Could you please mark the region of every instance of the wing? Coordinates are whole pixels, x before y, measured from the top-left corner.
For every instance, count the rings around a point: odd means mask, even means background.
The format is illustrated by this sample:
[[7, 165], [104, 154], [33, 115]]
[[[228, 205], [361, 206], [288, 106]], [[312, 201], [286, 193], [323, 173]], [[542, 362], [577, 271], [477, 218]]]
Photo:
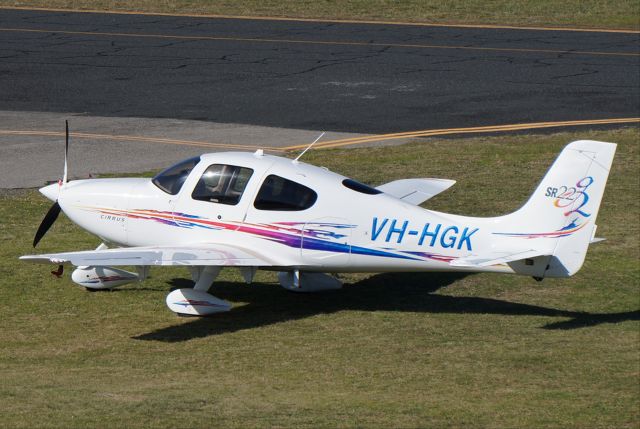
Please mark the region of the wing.
[[462, 267], [472, 267], [470, 268], [484, 267], [499, 264], [503, 264], [528, 258], [532, 258], [540, 256], [550, 256], [550, 252], [537, 249], [527, 249], [529, 250], [507, 251], [499, 251], [489, 252], [482, 254], [474, 255], [470, 255], [466, 257], [453, 260], [450, 263], [451, 266]]
[[206, 265], [229, 266], [283, 266], [287, 265], [249, 250], [229, 245], [215, 244], [178, 247], [135, 247], [47, 254], [21, 256], [20, 260], [37, 263], [70, 264], [77, 266], [119, 266], [128, 265], [149, 266], [153, 265], [158, 266], [199, 266]]
[[387, 183], [377, 187], [377, 189], [385, 193], [393, 196], [411, 204], [418, 205], [440, 193], [447, 189], [457, 182], [453, 181], [455, 180], [430, 178], [426, 179], [412, 179], [403, 179]]

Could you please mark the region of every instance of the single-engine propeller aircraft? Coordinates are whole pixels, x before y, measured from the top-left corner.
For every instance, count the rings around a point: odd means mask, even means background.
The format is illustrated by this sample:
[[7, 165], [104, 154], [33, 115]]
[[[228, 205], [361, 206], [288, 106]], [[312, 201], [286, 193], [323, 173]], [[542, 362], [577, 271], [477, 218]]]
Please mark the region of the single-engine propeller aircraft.
[[[596, 219], [615, 151], [616, 144], [584, 140], [572, 142], [565, 147], [524, 206], [509, 215], [488, 218], [468, 217], [427, 210], [418, 205], [455, 184], [453, 180], [420, 178], [397, 180], [374, 188], [328, 170], [294, 160], [264, 154], [261, 149], [253, 153], [232, 152], [206, 154], [180, 162], [151, 178], [120, 178], [67, 181], [68, 125], [64, 175], [60, 182], [40, 188], [40, 192], [55, 202], [36, 233], [34, 248], [62, 210], [76, 224], [101, 238], [103, 242], [96, 250], [22, 256], [23, 261], [59, 264], [58, 274], [62, 274], [62, 264], [74, 264], [73, 281], [89, 289], [107, 289], [146, 278], [150, 266], [186, 266], [190, 271], [196, 286], [172, 291], [165, 300], [169, 308], [178, 314], [205, 315], [230, 310], [232, 304], [207, 293], [222, 267], [237, 267], [248, 284], [258, 269], [277, 271], [280, 284], [287, 290], [305, 292], [338, 289], [343, 285], [336, 277], [325, 273], [356, 272], [405, 272], [452, 271], [508, 273], [531, 276], [538, 280], [548, 277], [569, 277], [581, 269], [588, 247], [595, 240]], [[136, 272], [125, 271], [118, 266], [136, 266]]]

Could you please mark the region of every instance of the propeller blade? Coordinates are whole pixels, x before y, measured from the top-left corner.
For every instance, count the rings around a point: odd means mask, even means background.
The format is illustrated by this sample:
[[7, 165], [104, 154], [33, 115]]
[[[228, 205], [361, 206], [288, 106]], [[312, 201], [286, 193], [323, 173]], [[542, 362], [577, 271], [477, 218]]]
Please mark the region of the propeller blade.
[[34, 249], [38, 243], [50, 228], [53, 224], [57, 218], [61, 210], [61, 208], [57, 201], [51, 206], [51, 207], [45, 216], [38, 229], [35, 235], [33, 243]]
[[67, 171], [68, 157], [69, 135], [69, 127], [68, 122], [69, 121], [65, 120], [65, 143], [64, 164], [64, 172], [63, 177], [62, 184], [66, 184], [67, 182]]

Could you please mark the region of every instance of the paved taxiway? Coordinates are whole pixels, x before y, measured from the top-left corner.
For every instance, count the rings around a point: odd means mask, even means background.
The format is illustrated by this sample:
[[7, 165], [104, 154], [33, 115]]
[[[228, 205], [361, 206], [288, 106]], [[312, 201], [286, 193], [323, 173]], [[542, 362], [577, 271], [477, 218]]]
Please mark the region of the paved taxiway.
[[[548, 31], [228, 19], [11, 10], [0, 11], [0, 131], [62, 131], [61, 118], [73, 113], [72, 130], [96, 134], [148, 136], [159, 138], [254, 145], [251, 135], [263, 138], [257, 145], [287, 146], [309, 142], [318, 133], [295, 130], [327, 130], [336, 132], [385, 133], [440, 128], [550, 121], [640, 117], [640, 34], [572, 31]], [[157, 168], [171, 160], [204, 150], [198, 146], [159, 144], [151, 142], [83, 138], [87, 146], [72, 150], [95, 151], [84, 157], [88, 171], [97, 172]], [[33, 186], [59, 175], [56, 155], [44, 154], [59, 149], [59, 136], [0, 135], [2, 147], [1, 169], [33, 156], [33, 165], [55, 165], [52, 174], [43, 166], [28, 184], [21, 175], [3, 173], [1, 186]], [[128, 117], [149, 118], [132, 124]], [[346, 138], [347, 134], [334, 134], [330, 138]]]
[[383, 133], [420, 129], [540, 121], [639, 116], [640, 60], [640, 34], [618, 33], [484, 29], [226, 19], [0, 10], [0, 110], [83, 112], [98, 116], [160, 117], [293, 128], [369, 133]]

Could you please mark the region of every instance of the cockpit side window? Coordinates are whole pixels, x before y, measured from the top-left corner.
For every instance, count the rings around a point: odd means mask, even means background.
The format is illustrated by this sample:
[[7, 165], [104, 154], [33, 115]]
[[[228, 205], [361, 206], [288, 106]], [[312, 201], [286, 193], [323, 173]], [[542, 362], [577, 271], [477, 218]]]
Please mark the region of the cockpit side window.
[[276, 175], [269, 175], [263, 183], [258, 193], [254, 202], [254, 207], [259, 210], [284, 211], [300, 211], [305, 210], [313, 206], [317, 199], [317, 193], [311, 189], [303, 185]]
[[155, 176], [152, 181], [155, 185], [163, 191], [169, 194], [174, 195], [178, 194], [187, 177], [192, 170], [200, 161], [200, 157], [195, 157], [180, 162], [164, 170]]
[[252, 169], [238, 166], [217, 164], [213, 164], [204, 172], [194, 189], [192, 193], [192, 199], [230, 205], [237, 205], [253, 173]]

